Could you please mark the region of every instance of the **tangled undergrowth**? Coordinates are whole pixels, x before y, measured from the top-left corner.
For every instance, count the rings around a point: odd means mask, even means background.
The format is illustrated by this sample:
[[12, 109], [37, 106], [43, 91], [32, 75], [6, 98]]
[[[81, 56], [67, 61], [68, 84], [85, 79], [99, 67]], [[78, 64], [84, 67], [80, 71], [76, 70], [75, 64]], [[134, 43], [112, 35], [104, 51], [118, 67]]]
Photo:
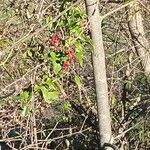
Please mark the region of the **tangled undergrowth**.
[[[0, 143], [1, 149], [17, 149], [21, 150], [32, 149], [56, 149], [60, 150], [67, 149], [97, 150], [99, 141], [98, 136], [98, 129], [96, 105], [96, 101], [91, 55], [93, 49], [91, 40], [89, 35], [90, 31], [83, 3], [75, 2], [76, 6], [72, 1], [67, 0], [39, 1], [15, 1], [0, 1], [0, 19], [0, 92]], [[106, 53], [107, 72], [112, 122], [112, 127], [115, 144], [120, 149], [122, 145], [126, 145], [126, 149], [140, 149], [142, 150], [150, 148], [150, 125], [149, 111], [150, 105], [149, 98], [149, 80], [141, 70], [137, 57], [132, 49], [133, 47], [129, 37], [125, 12], [124, 10], [110, 17], [103, 22], [103, 34]], [[108, 4], [103, 6], [102, 14], [108, 11], [119, 4]], [[147, 26], [147, 33], [149, 33], [149, 26]], [[146, 14], [147, 18], [150, 14]]]

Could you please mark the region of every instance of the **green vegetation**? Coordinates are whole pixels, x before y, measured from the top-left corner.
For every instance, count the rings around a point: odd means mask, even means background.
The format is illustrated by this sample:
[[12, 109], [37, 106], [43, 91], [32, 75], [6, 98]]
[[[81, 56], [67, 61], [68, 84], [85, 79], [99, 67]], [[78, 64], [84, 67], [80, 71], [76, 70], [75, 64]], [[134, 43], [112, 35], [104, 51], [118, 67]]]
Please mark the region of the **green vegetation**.
[[[15, 148], [20, 150], [27, 149], [54, 149], [63, 150], [67, 149], [76, 150], [98, 150], [99, 141], [98, 136], [98, 131], [96, 99], [93, 71], [91, 56], [93, 50], [92, 41], [90, 37], [90, 28], [83, 3], [70, 7], [74, 1], [67, 0], [39, 1], [40, 2], [30, 1], [5, 1], [0, 1], [0, 97], [0, 146], [4, 149], [11, 149]], [[124, 144], [126, 150], [130, 150], [134, 149], [145, 150], [150, 148], [150, 94], [149, 77], [143, 73], [140, 63], [139, 58], [135, 53], [128, 30], [125, 10], [123, 8], [120, 12], [116, 13], [103, 21], [103, 35], [106, 59], [109, 95], [112, 123], [112, 131], [114, 138], [114, 144], [119, 148]], [[103, 8], [101, 13], [104, 14], [120, 4], [102, 3]], [[145, 27], [148, 35], [150, 28], [148, 19], [150, 14], [143, 8], [143, 12], [145, 12]], [[69, 11], [64, 12], [69, 6]], [[57, 19], [54, 18], [60, 15]]]

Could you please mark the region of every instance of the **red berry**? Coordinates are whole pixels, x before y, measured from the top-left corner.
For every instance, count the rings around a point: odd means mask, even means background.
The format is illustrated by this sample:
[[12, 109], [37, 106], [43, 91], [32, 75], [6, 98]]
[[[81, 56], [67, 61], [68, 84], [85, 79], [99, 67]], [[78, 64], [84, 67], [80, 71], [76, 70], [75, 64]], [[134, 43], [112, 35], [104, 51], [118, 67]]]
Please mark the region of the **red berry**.
[[54, 33], [51, 38], [51, 39], [48, 40], [48, 44], [51, 46], [54, 46], [55, 48], [59, 46], [60, 42], [62, 39], [62, 37], [60, 33]]
[[70, 64], [69, 60], [68, 62], [67, 60], [65, 63], [64, 61], [63, 68], [64, 71], [68, 71]]

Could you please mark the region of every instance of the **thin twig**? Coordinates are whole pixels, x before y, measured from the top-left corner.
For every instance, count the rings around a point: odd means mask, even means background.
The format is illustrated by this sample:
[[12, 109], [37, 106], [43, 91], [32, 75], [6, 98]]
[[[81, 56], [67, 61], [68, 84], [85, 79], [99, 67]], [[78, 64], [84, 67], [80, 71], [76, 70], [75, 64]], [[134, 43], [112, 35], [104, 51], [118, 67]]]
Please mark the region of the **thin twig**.
[[[47, 141], [48, 139], [55, 130], [58, 124], [58, 122], [57, 122], [54, 127], [48, 135], [45, 140]], [[42, 146], [43, 149], [45, 144], [45, 143], [43, 143]]]
[[115, 137], [114, 140], [115, 140], [123, 136], [125, 135], [123, 134], [125, 134], [134, 128], [142, 122], [138, 122], [137, 124], [131, 127], [120, 134]]
[[[42, 27], [39, 29], [37, 29], [34, 33], [32, 28], [29, 32], [30, 33], [28, 33], [22, 38], [15, 42], [14, 43], [12, 46], [8, 47], [5, 51], [8, 51], [6, 52], [10, 51], [9, 55], [7, 57], [4, 61], [4, 63], [3, 61], [0, 65], [0, 67], [5, 65], [9, 58], [10, 58], [13, 51], [12, 49], [16, 47], [19, 43], [23, 42], [28, 39], [34, 36], [35, 35], [36, 35], [40, 32], [44, 30], [49, 24], [46, 24], [46, 25]], [[66, 9], [63, 11], [52, 20], [51, 23], [52, 24], [55, 22], [69, 10], [73, 7], [77, 5], [82, 1], [80, 0], [77, 1], [70, 6]]]
[[131, 1], [121, 6], [116, 9], [113, 10], [102, 16], [101, 17], [102, 20], [116, 12], [128, 6], [129, 5], [130, 5], [136, 0], [132, 0], [134, 1]]
[[149, 9], [143, 4], [144, 3], [139, 0], [138, 1], [143, 7], [145, 9], [149, 12], [150, 12], [150, 9]]

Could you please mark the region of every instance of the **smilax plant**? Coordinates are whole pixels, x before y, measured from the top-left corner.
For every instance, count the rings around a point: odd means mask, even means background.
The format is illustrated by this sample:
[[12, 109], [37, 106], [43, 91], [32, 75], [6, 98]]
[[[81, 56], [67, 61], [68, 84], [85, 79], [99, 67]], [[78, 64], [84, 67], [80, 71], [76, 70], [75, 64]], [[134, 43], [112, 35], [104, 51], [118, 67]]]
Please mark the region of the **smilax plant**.
[[[47, 41], [49, 48], [48, 56], [49, 60], [49, 63], [52, 69], [51, 76], [47, 73], [43, 75], [43, 78], [42, 83], [35, 86], [35, 90], [36, 90], [42, 93], [42, 96], [45, 101], [45, 102], [50, 103], [58, 99], [61, 94], [62, 90], [60, 89], [61, 85], [57, 81], [61, 78], [62, 78], [66, 77], [66, 73], [68, 75], [75, 76], [75, 80], [74, 81], [78, 86], [77, 80], [78, 75], [76, 73], [76, 64], [79, 63], [81, 67], [83, 64], [84, 53], [84, 49], [86, 42], [86, 37], [84, 33], [84, 30], [82, 26], [82, 22], [85, 20], [85, 16], [83, 11], [82, 11], [78, 8], [73, 8], [69, 10], [68, 10], [66, 14], [51, 26], [50, 31], [50, 36], [48, 40]], [[67, 4], [63, 3], [61, 9], [63, 10]], [[49, 24], [48, 20], [47, 18], [47, 23]]]

